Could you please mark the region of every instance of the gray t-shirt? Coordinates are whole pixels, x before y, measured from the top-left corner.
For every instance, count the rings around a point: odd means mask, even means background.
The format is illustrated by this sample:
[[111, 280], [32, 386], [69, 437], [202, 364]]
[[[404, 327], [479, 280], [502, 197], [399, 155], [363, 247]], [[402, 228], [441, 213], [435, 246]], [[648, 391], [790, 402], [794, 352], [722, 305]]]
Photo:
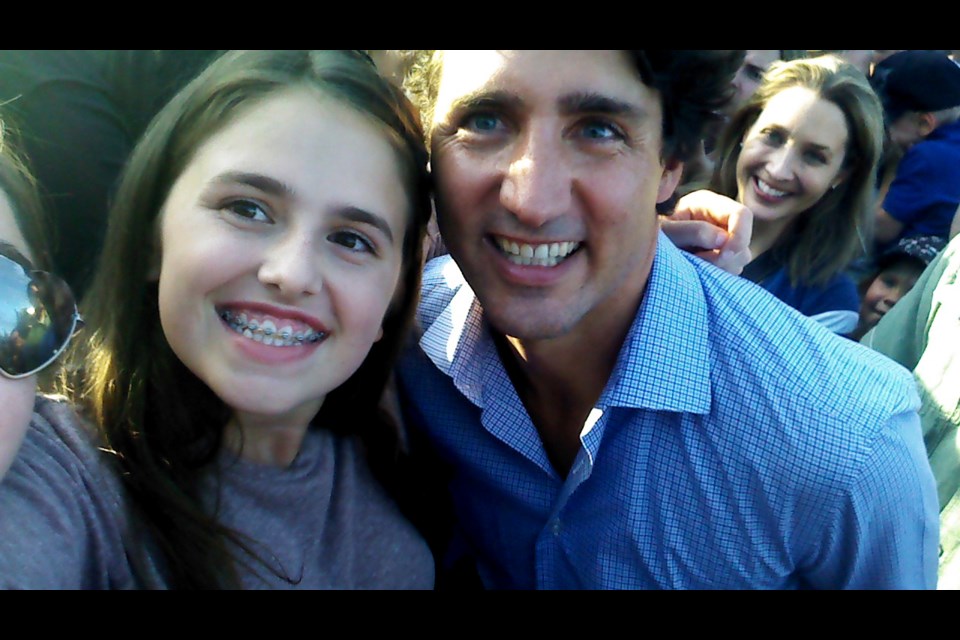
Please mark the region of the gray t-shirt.
[[[218, 501], [220, 521], [254, 540], [261, 558], [294, 581], [289, 583], [255, 562], [256, 571], [242, 574], [244, 588], [357, 589], [428, 589], [434, 585], [433, 560], [427, 545], [372, 476], [356, 439], [337, 436], [322, 429], [311, 429], [293, 465], [284, 469], [251, 463], [227, 453], [220, 456], [221, 482], [219, 497], [208, 493], [210, 504]], [[100, 589], [165, 588], [158, 553], [144, 540], [126, 505], [125, 491], [108, 456], [100, 452], [70, 405], [38, 396], [33, 419], [20, 452], [0, 486], [0, 588], [57, 589]]]

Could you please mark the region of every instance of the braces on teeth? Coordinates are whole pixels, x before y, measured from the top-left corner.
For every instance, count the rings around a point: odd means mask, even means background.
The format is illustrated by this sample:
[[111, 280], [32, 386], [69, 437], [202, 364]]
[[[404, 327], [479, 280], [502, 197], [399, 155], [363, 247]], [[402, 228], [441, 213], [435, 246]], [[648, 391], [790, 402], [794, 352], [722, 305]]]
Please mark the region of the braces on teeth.
[[294, 346], [306, 343], [318, 343], [326, 337], [326, 333], [313, 331], [303, 332], [294, 332], [288, 327], [277, 330], [273, 322], [268, 320], [262, 325], [255, 319], [246, 321], [246, 314], [236, 314], [230, 310], [221, 311], [220, 316], [233, 330], [257, 341], [276, 346]]

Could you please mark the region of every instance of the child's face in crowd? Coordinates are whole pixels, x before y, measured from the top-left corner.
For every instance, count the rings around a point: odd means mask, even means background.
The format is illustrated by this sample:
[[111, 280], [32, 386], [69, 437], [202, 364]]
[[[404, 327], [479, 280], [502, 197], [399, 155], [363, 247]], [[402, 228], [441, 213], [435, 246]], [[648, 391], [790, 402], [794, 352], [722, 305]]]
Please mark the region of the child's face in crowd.
[[860, 312], [861, 327], [871, 328], [914, 286], [922, 271], [922, 267], [912, 262], [903, 261], [894, 264], [881, 271], [874, 279], [863, 296]]
[[177, 357], [237, 413], [272, 420], [309, 422], [328, 394], [356, 371], [381, 335], [382, 323], [398, 283], [409, 203], [396, 152], [385, 134], [370, 120], [348, 107], [310, 91], [294, 89], [274, 95], [240, 113], [235, 120], [201, 146], [174, 185], [161, 213], [162, 256], [159, 280], [159, 310], [164, 333]]

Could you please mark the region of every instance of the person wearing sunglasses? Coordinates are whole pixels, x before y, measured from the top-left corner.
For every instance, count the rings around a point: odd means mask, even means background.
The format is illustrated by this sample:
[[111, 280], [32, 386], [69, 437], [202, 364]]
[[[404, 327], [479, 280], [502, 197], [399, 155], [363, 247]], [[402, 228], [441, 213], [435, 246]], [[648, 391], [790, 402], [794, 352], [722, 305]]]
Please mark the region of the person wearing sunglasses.
[[[430, 212], [426, 149], [416, 112], [400, 90], [381, 77], [367, 58], [352, 51], [232, 51], [219, 58], [160, 111], [129, 159], [116, 192], [102, 256], [82, 306], [89, 326], [68, 348], [56, 388], [66, 400], [39, 395], [27, 435], [0, 486], [0, 587], [76, 589], [138, 588], [430, 588], [435, 569], [429, 549], [389, 492], [399, 436], [378, 411], [378, 402], [413, 313], [420, 281], [424, 231]], [[45, 364], [44, 351], [30, 355], [10, 333], [5, 336], [12, 378], [35, 372]], [[5, 279], [45, 285], [40, 276], [4, 261]], [[70, 301], [55, 297], [47, 310], [52, 318], [67, 319]], [[75, 325], [53, 323], [64, 330], [45, 352], [52, 359]], [[20, 298], [9, 298], [6, 306], [25, 307]]]
[[61, 279], [47, 271], [35, 269], [34, 264], [43, 269], [49, 269], [49, 255], [44, 230], [46, 220], [33, 177], [22, 156], [14, 150], [5, 136], [4, 125], [0, 120], [0, 408], [0, 478], [5, 474], [23, 439], [34, 405], [38, 374], [48, 371], [81, 323], [70, 289]]

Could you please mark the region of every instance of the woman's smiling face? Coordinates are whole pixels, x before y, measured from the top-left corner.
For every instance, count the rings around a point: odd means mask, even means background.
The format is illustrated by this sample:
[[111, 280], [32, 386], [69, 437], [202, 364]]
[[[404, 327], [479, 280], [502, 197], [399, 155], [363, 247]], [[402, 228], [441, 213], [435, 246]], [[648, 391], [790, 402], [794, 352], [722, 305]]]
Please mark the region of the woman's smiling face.
[[383, 319], [397, 286], [402, 260], [402, 244], [409, 217], [409, 202], [396, 153], [385, 133], [367, 117], [314, 91], [291, 89], [273, 95], [239, 113], [233, 121], [203, 144], [175, 183], [161, 213], [160, 318], [166, 338], [181, 361], [235, 411], [308, 422], [330, 392], [356, 371], [381, 333]]
[[778, 222], [785, 226], [788, 222], [817, 203], [827, 192], [843, 181], [845, 152], [849, 133], [843, 113], [836, 105], [820, 97], [812, 90], [802, 87], [791, 87], [772, 97], [744, 138], [737, 165], [738, 200], [752, 210], [757, 221]]

